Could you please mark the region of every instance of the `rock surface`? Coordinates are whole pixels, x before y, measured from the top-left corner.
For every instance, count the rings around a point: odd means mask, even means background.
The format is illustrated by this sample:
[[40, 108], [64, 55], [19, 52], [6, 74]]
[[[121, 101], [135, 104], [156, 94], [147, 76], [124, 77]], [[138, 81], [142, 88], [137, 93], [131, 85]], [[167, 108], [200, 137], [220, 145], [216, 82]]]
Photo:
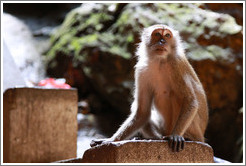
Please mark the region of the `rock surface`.
[[9, 88], [12, 88], [18, 86], [25, 86], [26, 84], [23, 77], [22, 78], [21, 73], [19, 69], [16, 65], [10, 52], [5, 43], [4, 41], [3, 43], [3, 77], [3, 92]]
[[[48, 54], [48, 75], [59, 77], [67, 77], [70, 83], [82, 90], [80, 92], [85, 94], [94, 91], [98, 94], [100, 100], [104, 100], [102, 106], [107, 103], [115, 109], [124, 113], [129, 112], [129, 106], [132, 100], [131, 93], [133, 89], [133, 76], [135, 61], [134, 54], [136, 49], [136, 45], [139, 41], [139, 33], [143, 27], [146, 27], [160, 22], [174, 27], [179, 30], [183, 39], [188, 58], [192, 63], [197, 71], [208, 94], [208, 100], [213, 110], [224, 106], [228, 106], [228, 102], [232, 103], [236, 102], [241, 94], [242, 86], [242, 27], [236, 24], [235, 19], [229, 15], [217, 13], [201, 9], [198, 5], [190, 4], [83, 4], [82, 6], [74, 10], [67, 15], [66, 19], [59, 30], [52, 38], [52, 46]], [[222, 83], [230, 89], [236, 89], [229, 93], [223, 88]], [[231, 76], [226, 75], [227, 72], [221, 72], [225, 67], [230, 71]], [[91, 100], [90, 104], [92, 108], [95, 102]], [[225, 97], [229, 94], [229, 98]], [[132, 15], [133, 11], [136, 14]], [[212, 84], [219, 84], [214, 86]]]
[[214, 163], [213, 155], [213, 151], [211, 147], [207, 144], [198, 142], [185, 142], [185, 148], [180, 152], [172, 152], [168, 145], [168, 141], [156, 141], [154, 140], [150, 141], [146, 141], [141, 140], [137, 141], [125, 141], [115, 142], [107, 144], [94, 147], [90, 149], [85, 152], [82, 158], [82, 162], [87, 163]]
[[3, 37], [6, 44], [17, 66], [21, 72], [21, 74], [24, 79], [30, 86], [38, 82], [42, 79], [43, 79], [45, 74], [44, 65], [41, 58], [41, 54], [38, 49], [39, 45], [36, 45], [36, 42], [33, 37], [32, 34], [31, 30], [29, 28], [24, 22], [17, 18], [9, 14], [4, 13], [3, 16]]

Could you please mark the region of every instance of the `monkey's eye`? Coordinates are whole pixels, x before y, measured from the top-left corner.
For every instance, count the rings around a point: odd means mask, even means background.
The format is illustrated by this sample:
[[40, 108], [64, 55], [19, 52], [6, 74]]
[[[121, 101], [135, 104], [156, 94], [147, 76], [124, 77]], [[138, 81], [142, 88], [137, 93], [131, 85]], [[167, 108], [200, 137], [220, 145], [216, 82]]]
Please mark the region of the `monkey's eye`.
[[157, 37], [162, 36], [160, 35], [162, 34], [158, 33], [153, 34]]
[[168, 33], [164, 35], [166, 36], [164, 37], [170, 38], [172, 36]]

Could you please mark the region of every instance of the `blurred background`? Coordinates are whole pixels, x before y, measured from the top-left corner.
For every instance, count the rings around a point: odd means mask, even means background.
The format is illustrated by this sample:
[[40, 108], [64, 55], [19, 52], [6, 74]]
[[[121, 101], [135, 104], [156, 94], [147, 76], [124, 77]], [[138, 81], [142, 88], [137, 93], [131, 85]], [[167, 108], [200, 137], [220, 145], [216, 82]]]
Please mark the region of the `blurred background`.
[[[89, 144], [92, 139], [110, 137], [129, 114], [134, 82], [134, 66], [136, 62], [135, 52], [142, 28], [159, 23], [166, 24], [180, 31], [189, 60], [197, 73], [206, 91], [209, 107], [209, 124], [205, 135], [207, 143], [212, 146], [216, 156], [232, 162], [242, 162], [243, 150], [243, 19], [243, 4], [231, 3], [224, 3], [220, 4], [212, 3], [199, 4], [181, 3], [168, 4], [164, 3], [114, 3], [87, 3], [83, 4], [51, 3], [3, 3], [2, 28], [4, 43], [4, 49], [8, 49], [12, 56], [17, 69], [22, 74], [14, 76], [21, 80], [16, 84], [23, 84], [30, 87], [35, 86], [47, 78], [61, 78], [67, 84], [78, 89], [78, 116], [77, 157], [82, 157], [85, 150], [89, 148]], [[4, 91], [13, 83], [13, 79], [4, 77]], [[8, 67], [3, 67], [5, 73]]]

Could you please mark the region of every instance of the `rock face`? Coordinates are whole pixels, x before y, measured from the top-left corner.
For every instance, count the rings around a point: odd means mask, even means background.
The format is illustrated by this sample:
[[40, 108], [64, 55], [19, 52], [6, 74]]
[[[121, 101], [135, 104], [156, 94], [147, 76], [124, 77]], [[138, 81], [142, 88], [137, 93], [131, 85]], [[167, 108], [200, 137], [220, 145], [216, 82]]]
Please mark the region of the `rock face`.
[[16, 65], [10, 52], [5, 43], [4, 41], [3, 44], [3, 48], [4, 46], [3, 53], [3, 69], [4, 67], [3, 75], [4, 79], [3, 80], [3, 92], [9, 88], [12, 88], [16, 86], [25, 86], [26, 84], [24, 80], [21, 76], [21, 72], [20, 71]]
[[44, 65], [42, 62], [41, 58], [41, 54], [38, 50], [37, 47], [36, 42], [33, 37], [31, 31], [26, 24], [19, 19], [9, 14], [4, 13], [3, 16], [3, 25], [4, 23], [3, 30], [3, 36], [5, 43], [13, 57], [14, 61], [21, 72], [21, 75], [27, 83], [31, 85], [38, 82], [42, 79], [44, 78], [45, 73], [44, 69]]
[[180, 152], [173, 152], [168, 146], [168, 141], [154, 141], [156, 140], [146, 141], [140, 140], [138, 141], [125, 141], [115, 142], [103, 145], [97, 146], [87, 150], [83, 155], [82, 162], [87, 163], [214, 163], [213, 155], [213, 151], [211, 147], [207, 144], [202, 143], [198, 142], [186, 142], [184, 150]]
[[88, 99], [92, 112], [103, 112], [109, 108], [125, 114], [129, 113], [134, 85], [134, 67], [136, 60], [134, 55], [139, 38], [139, 33], [143, 28], [154, 24], [161, 23], [171, 26], [178, 30], [181, 34], [188, 58], [198, 75], [205, 89], [207, 95], [210, 112], [210, 117], [209, 124], [206, 135], [208, 142], [214, 149], [216, 155], [231, 161], [233, 161], [238, 148], [236, 144], [237, 140], [242, 133], [241, 128], [242, 123], [237, 123], [239, 118], [242, 116], [238, 111], [242, 106], [243, 86], [243, 43], [242, 26], [238, 25], [233, 17], [227, 14], [218, 13], [203, 9], [208, 7], [203, 4], [167, 4], [163, 3], [147, 4], [112, 4], [108, 3], [106, 4], [84, 4], [69, 13], [61, 27], [52, 38], [52, 46], [50, 50], [47, 54], [48, 75], [58, 77], [65, 77], [72, 86], [78, 87], [80, 96]]
[[225, 13], [230, 15], [234, 17], [236, 20], [236, 21], [239, 25], [243, 25], [243, 7], [242, 9], [243, 3], [226, 3], [222, 5], [220, 4], [222, 3], [208, 3], [204, 5], [204, 8], [208, 8], [207, 9], [221, 13]]

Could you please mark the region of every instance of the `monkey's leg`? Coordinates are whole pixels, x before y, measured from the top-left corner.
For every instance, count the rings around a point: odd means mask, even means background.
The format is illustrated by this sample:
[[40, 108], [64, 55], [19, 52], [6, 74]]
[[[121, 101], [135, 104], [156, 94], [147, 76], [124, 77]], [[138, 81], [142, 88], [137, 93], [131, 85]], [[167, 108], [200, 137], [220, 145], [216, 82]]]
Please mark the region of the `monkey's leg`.
[[175, 152], [178, 152], [184, 149], [184, 143], [185, 139], [181, 136], [177, 135], [164, 136], [164, 139], [155, 124], [150, 120], [142, 129], [141, 132], [144, 137], [144, 138], [151, 139], [159, 139], [163, 138], [164, 140], [168, 140], [169, 147]]
[[193, 121], [193, 122], [184, 134], [183, 136], [185, 139], [186, 140], [198, 141], [202, 142], [206, 141], [204, 139], [204, 133], [203, 133], [201, 128], [198, 123], [200, 121]]
[[149, 122], [145, 124], [146, 125], [142, 128], [141, 132], [144, 138], [151, 139], [161, 139], [162, 136], [158, 130], [158, 129], [151, 120]]

